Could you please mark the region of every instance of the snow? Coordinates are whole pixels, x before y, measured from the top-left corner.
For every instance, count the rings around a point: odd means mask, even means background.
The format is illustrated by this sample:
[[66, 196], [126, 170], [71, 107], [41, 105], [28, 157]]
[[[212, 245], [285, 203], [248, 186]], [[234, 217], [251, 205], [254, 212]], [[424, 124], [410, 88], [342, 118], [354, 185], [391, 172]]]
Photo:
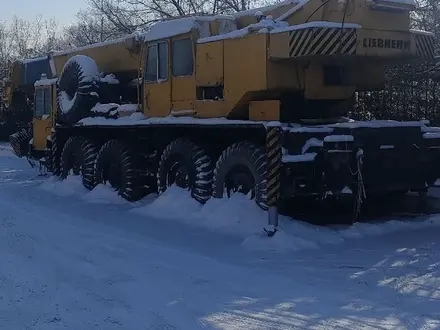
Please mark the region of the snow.
[[91, 58], [87, 56], [83, 55], [76, 55], [72, 57], [64, 64], [63, 71], [61, 74], [61, 77], [64, 71], [64, 67], [65, 68], [72, 62], [77, 62], [80, 67], [82, 71], [82, 75], [79, 77], [78, 81], [81, 83], [90, 82], [96, 79], [98, 79], [99, 75], [99, 72], [98, 67], [95, 61]]
[[394, 145], [381, 145], [380, 148], [381, 150], [394, 149]]
[[387, 127], [420, 127], [424, 125], [424, 123], [420, 121], [403, 121], [381, 120], [371, 120], [373, 121], [368, 121], [362, 122], [362, 121], [350, 123], [344, 123], [336, 124], [336, 126], [343, 127], [357, 128], [358, 127], [380, 128]]
[[328, 142], [332, 143], [337, 142], [352, 142], [354, 141], [354, 137], [351, 135], [329, 135], [324, 138], [324, 142]]
[[436, 35], [432, 32], [422, 30], [414, 29], [410, 29], [410, 31], [411, 33], [420, 34], [431, 36], [435, 36]]
[[440, 231], [440, 216], [436, 214], [407, 220], [399, 219], [371, 224], [363, 223], [347, 228], [322, 228], [280, 216], [280, 230], [271, 239], [263, 235], [261, 229], [267, 222], [267, 214], [243, 196], [235, 195], [229, 200], [210, 200], [203, 206], [192, 202], [187, 192], [174, 187], [160, 196], [149, 197], [137, 203], [122, 202], [112, 190], [100, 185], [90, 192], [81, 186], [78, 176], [61, 181], [38, 176], [25, 160], [14, 157], [6, 144], [0, 146], [0, 258], [2, 262], [0, 269], [0, 328], [9, 330], [30, 329], [181, 329], [185, 330], [216, 329], [438, 329], [440, 325], [439, 305], [440, 301], [440, 249], [438, 242]]
[[414, 6], [414, 7], [417, 6], [417, 2], [416, 4], [415, 0], [381, 0], [379, 1], [393, 3], [398, 4]]
[[121, 83], [119, 81], [114, 74], [107, 74], [107, 75], [101, 78], [100, 81], [104, 83], [111, 84], [117, 84]]
[[335, 128], [330, 127], [326, 127], [318, 126], [314, 127], [308, 126], [297, 126], [295, 127], [284, 127], [283, 130], [286, 131], [293, 133], [332, 133], [334, 129]]
[[117, 110], [119, 112], [135, 112], [140, 110], [140, 108], [139, 104], [123, 104], [119, 106]]
[[302, 152], [303, 154], [307, 152], [309, 148], [314, 147], [323, 147], [323, 141], [316, 138], [310, 138], [310, 139], [306, 141], [302, 148]]
[[195, 114], [195, 110], [189, 109], [187, 110], [171, 110], [171, 115], [176, 116], [186, 115], [190, 115]]
[[[275, 21], [269, 17], [265, 18], [267, 19], [262, 19], [259, 23], [251, 24], [244, 28], [237, 30], [232, 31], [228, 33], [198, 39], [198, 43], [204, 43], [222, 40], [240, 38], [245, 36], [254, 31], [260, 31], [263, 29], [272, 30], [276, 28], [285, 28], [289, 24], [285, 22], [279, 22]], [[263, 33], [267, 33], [264, 30]]]
[[263, 125], [267, 127], [281, 127], [282, 130], [293, 133], [332, 133], [335, 128], [349, 128], [353, 129], [362, 127], [369, 128], [398, 127], [421, 127], [422, 131], [427, 129], [422, 122], [414, 121], [401, 122], [397, 121], [376, 120], [370, 121], [356, 121], [324, 125], [309, 126], [295, 125], [284, 125], [276, 121], [259, 121], [237, 120], [229, 120], [225, 117], [219, 118], [195, 118], [191, 116], [174, 116], [171, 114], [166, 117], [153, 117], [147, 118], [141, 113], [136, 112], [130, 116], [115, 119], [107, 118], [88, 117], [79, 121], [77, 125], [90, 126], [115, 126], [138, 125], [177, 124], [184, 124], [191, 125], [195, 124], [202, 125], [252, 125], [254, 126]]
[[267, 121], [269, 122], [265, 122], [265, 126], [268, 127], [282, 127], [282, 126], [281, 122], [277, 121]]
[[338, 22], [318, 21], [312, 21], [314, 22], [309, 22], [307, 23], [289, 26], [273, 29], [270, 34], [275, 34], [284, 32], [297, 30], [311, 28], [339, 28], [354, 29], [358, 29], [362, 28], [362, 26], [357, 24], [349, 23], [344, 23], [342, 26], [342, 22]]
[[[115, 193], [114, 189], [105, 185], [101, 184], [96, 186], [93, 190], [85, 194], [82, 199], [88, 203], [105, 204], [125, 204], [127, 203], [122, 197]], [[80, 178], [76, 178], [77, 180], [81, 182]]]
[[113, 103], [106, 104], [102, 104], [98, 102], [91, 110], [91, 112], [100, 113], [107, 113], [114, 109], [117, 109], [119, 106], [119, 104]]
[[159, 22], [153, 25], [145, 36], [145, 41], [151, 41], [160, 39], [167, 38], [177, 35], [184, 34], [189, 32], [196, 27], [196, 17], [186, 17], [188, 18], [172, 19], [173, 20]]
[[62, 56], [74, 53], [81, 53], [82, 51], [94, 48], [97, 48], [120, 43], [124, 43], [128, 40], [133, 38], [137, 40], [139, 36], [137, 32], [131, 34], [129, 34], [123, 37], [110, 40], [80, 47], [78, 47], [63, 51], [51, 51], [51, 56]]
[[396, 127], [419, 127], [423, 128], [425, 125], [423, 121], [405, 121], [383, 120], [373, 120], [369, 121], [353, 121], [341, 123], [337, 123], [328, 125], [329, 127], [340, 128], [349, 128], [353, 129], [358, 128], [373, 128]]
[[440, 132], [426, 132], [428, 133], [424, 133], [423, 136], [424, 139], [440, 139]]
[[[93, 112], [98, 113], [102, 113], [106, 114], [108, 113], [111, 115], [115, 115], [121, 113], [127, 113], [140, 111], [140, 108], [138, 104], [122, 104], [122, 105], [114, 103], [102, 104], [98, 102], [91, 110]], [[139, 118], [144, 119], [143, 114], [140, 118], [138, 114], [132, 114], [134, 115], [132, 119], [131, 120], [137, 119]], [[96, 117], [92, 119], [94, 119], [100, 123], [101, 119], [106, 119], [104, 118], [96, 118]], [[87, 122], [87, 120], [84, 121]]]
[[115, 109], [111, 111], [110, 110], [110, 115], [112, 115], [113, 116], [118, 114], [125, 115], [132, 113], [136, 119], [136, 116], [138, 116], [138, 114], [133, 114], [133, 112], [137, 112], [140, 111], [140, 106], [137, 104], [123, 104], [121, 105], [120, 105]]
[[34, 83], [34, 87], [47, 86], [51, 86], [57, 83], [58, 79], [58, 78], [47, 79], [46, 77], [46, 79], [42, 79], [38, 80]]
[[421, 131], [424, 133], [439, 133], [440, 131], [440, 127], [434, 127], [426, 126], [422, 126]]
[[60, 110], [64, 113], [65, 113], [69, 112], [71, 108], [74, 104], [76, 100], [77, 94], [76, 92], [72, 98], [64, 91], [61, 91], [58, 95], [58, 97], [60, 101]]
[[23, 64], [27, 64], [40, 61], [45, 60], [49, 57], [46, 56], [43, 56], [39, 57], [33, 58], [21, 60], [19, 61]]
[[[213, 20], [229, 21], [233, 21], [233, 16], [223, 15], [218, 15], [216, 16], [194, 16], [168, 20], [159, 22], [153, 25], [149, 30], [144, 36], [145, 41], [151, 41], [168, 38], [174, 36], [183, 34], [188, 33], [193, 29], [198, 29], [201, 33], [202, 37], [208, 36], [209, 30], [206, 24]], [[223, 27], [227, 27], [224, 24]]]
[[61, 181], [58, 177], [52, 177], [48, 180], [44, 181], [40, 188], [54, 194], [61, 196], [69, 196], [74, 195], [80, 193], [86, 193], [87, 189], [83, 185], [81, 179], [77, 176], [68, 176], [65, 180]]
[[128, 116], [116, 119], [97, 117], [89, 117], [82, 119], [78, 122], [78, 125], [87, 126], [115, 126], [146, 125], [169, 124], [185, 124], [192, 125], [196, 124], [203, 125], [255, 125], [263, 124], [263, 122], [240, 120], [229, 120], [226, 118], [222, 118], [202, 119], [190, 117], [175, 117], [171, 115], [166, 117], [154, 117], [148, 118], [143, 114], [138, 112]]
[[318, 153], [313, 152], [309, 153], [306, 153], [298, 155], [283, 155], [282, 158], [282, 162], [285, 163], [307, 162], [313, 161], [315, 158], [317, 154]]

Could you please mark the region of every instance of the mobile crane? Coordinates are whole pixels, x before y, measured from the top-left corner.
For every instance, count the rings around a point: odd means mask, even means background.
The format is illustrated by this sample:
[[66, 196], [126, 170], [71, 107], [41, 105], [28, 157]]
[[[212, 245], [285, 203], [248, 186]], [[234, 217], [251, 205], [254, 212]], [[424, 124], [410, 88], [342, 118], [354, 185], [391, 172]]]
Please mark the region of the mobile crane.
[[[51, 71], [35, 83], [35, 101], [32, 139], [29, 154], [46, 161], [53, 174], [64, 178], [72, 174], [82, 176], [84, 186], [91, 190], [99, 183], [110, 183], [126, 200], [135, 201], [153, 191], [163, 192], [173, 184], [188, 190], [196, 201], [204, 203], [211, 198], [226, 198], [236, 191], [246, 194], [269, 213], [268, 233], [273, 235], [277, 226], [277, 214], [280, 203], [299, 196], [321, 199], [346, 199], [352, 202], [353, 220], [358, 216], [362, 201], [370, 196], [395, 192], [415, 191], [423, 194], [439, 178], [440, 152], [440, 130], [423, 121], [400, 122], [392, 121], [354, 121], [344, 117], [355, 103], [355, 92], [382, 88], [386, 64], [434, 59], [434, 38], [430, 32], [410, 30], [410, 11], [415, 8], [412, 0], [288, 0], [279, 4], [229, 15], [185, 17], [156, 23], [145, 35], [136, 33], [117, 40], [62, 52], [52, 52], [46, 57]], [[11, 135], [11, 142], [18, 155], [24, 154], [21, 134]]]

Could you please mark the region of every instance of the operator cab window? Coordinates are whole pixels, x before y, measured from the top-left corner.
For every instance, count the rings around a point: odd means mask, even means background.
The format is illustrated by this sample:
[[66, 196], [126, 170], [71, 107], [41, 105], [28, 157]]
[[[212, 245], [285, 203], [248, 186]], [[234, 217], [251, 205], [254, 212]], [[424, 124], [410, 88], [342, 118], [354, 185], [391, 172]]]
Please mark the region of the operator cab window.
[[153, 44], [149, 45], [147, 49], [147, 57], [145, 75], [145, 80], [148, 82], [155, 82], [168, 79], [168, 46], [167, 42], [160, 42]]
[[175, 77], [184, 76], [189, 76], [193, 74], [194, 63], [193, 54], [193, 47], [192, 40], [189, 38], [182, 39], [173, 41], [172, 46], [172, 72]]
[[35, 117], [41, 117], [45, 115], [49, 115], [51, 110], [51, 93], [50, 88], [39, 88], [35, 90], [35, 100], [34, 105]]
[[44, 115], [49, 115], [51, 111], [51, 105], [52, 101], [51, 94], [51, 89], [49, 88], [45, 88], [43, 89], [44, 101]]

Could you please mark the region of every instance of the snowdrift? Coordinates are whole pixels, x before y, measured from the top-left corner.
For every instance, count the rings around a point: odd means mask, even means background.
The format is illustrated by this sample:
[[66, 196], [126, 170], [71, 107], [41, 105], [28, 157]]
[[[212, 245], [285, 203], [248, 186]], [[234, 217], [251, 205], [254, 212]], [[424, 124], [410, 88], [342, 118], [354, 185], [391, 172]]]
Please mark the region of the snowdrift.
[[123, 199], [110, 187], [103, 185], [99, 185], [91, 191], [83, 187], [80, 177], [71, 176], [62, 181], [53, 177], [48, 179], [41, 185], [42, 189], [61, 196], [77, 196], [87, 203], [122, 204], [131, 206], [127, 212], [135, 216], [145, 216], [151, 221], [178, 221], [191, 226], [203, 227], [208, 230], [223, 234], [239, 236], [242, 240], [242, 246], [248, 249], [284, 252], [308, 249], [317, 249], [329, 244], [338, 244], [350, 239], [357, 239], [369, 236], [374, 237], [397, 231], [422, 228], [432, 226], [440, 226], [440, 216], [436, 215], [424, 220], [414, 219], [406, 221], [396, 220], [376, 224], [366, 223], [359, 223], [347, 228], [341, 229], [311, 225], [285, 216], [280, 216], [280, 230], [272, 239], [266, 236], [263, 229], [267, 224], [267, 213], [259, 208], [255, 203], [242, 194], [235, 194], [229, 199], [210, 199], [204, 206], [191, 198], [189, 191], [173, 186], [160, 196], [148, 196], [139, 202], [131, 203]]

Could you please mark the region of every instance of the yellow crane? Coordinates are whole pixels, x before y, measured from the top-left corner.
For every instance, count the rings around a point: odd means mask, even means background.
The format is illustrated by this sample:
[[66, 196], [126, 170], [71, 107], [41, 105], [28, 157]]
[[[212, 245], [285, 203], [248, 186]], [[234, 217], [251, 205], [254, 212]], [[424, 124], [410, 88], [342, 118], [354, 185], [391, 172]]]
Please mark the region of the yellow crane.
[[[51, 74], [35, 82], [35, 112], [30, 153], [46, 159], [53, 173], [63, 178], [71, 174], [82, 175], [84, 185], [91, 190], [99, 183], [109, 182], [126, 200], [138, 200], [151, 191], [163, 192], [174, 184], [186, 189], [202, 204], [211, 198], [226, 198], [236, 192], [247, 194], [263, 209], [269, 209], [271, 234], [277, 226], [277, 207], [295, 196], [319, 199], [343, 199], [351, 202], [354, 219], [358, 216], [362, 200], [372, 195], [413, 190], [424, 193], [438, 178], [440, 136], [437, 129], [423, 122], [353, 121], [344, 117], [353, 106], [355, 93], [380, 88], [384, 81], [384, 70], [388, 64], [434, 59], [434, 38], [430, 32], [410, 30], [410, 12], [416, 6], [412, 0], [288, 0], [272, 6], [228, 15], [187, 17], [158, 22], [145, 34], [133, 34], [121, 39], [67, 51], [47, 54]], [[11, 142], [21, 154], [20, 134], [11, 136]]]

